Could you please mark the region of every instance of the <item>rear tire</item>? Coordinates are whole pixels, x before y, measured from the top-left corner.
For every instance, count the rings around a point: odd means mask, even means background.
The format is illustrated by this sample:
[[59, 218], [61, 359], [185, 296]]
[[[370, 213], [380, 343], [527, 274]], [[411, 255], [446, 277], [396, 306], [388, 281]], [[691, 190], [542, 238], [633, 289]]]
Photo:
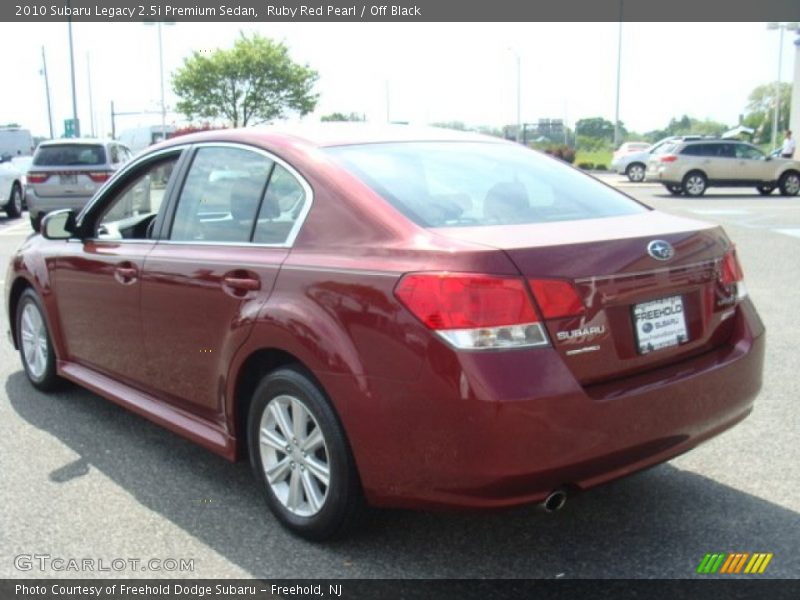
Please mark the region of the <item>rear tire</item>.
[[28, 379], [33, 386], [42, 391], [52, 391], [58, 388], [62, 382], [56, 373], [56, 358], [48, 328], [44, 310], [38, 296], [32, 289], [28, 288], [22, 294], [17, 305], [16, 318], [16, 331], [19, 350], [25, 372]]
[[31, 216], [30, 219], [30, 223], [33, 230], [38, 233], [40, 230], [41, 223], [43, 216], [44, 215], [40, 214], [35, 217]]
[[645, 165], [638, 163], [632, 163], [627, 167], [625, 172], [627, 177], [631, 182], [638, 183], [644, 181], [645, 177]]
[[800, 190], [800, 173], [793, 171], [786, 171], [781, 177], [779, 181], [779, 187], [782, 195], [787, 196], [796, 196]]
[[770, 195], [774, 191], [775, 187], [774, 185], [760, 184], [756, 186], [758, 193], [764, 196]]
[[682, 189], [685, 194], [692, 197], [698, 197], [703, 195], [707, 188], [707, 178], [702, 172], [696, 171], [692, 171], [685, 176], [682, 182]]
[[359, 478], [345, 433], [332, 407], [322, 391], [312, 379], [298, 367], [288, 367], [274, 371], [263, 379], [254, 392], [248, 415], [247, 436], [250, 460], [257, 483], [264, 493], [268, 506], [282, 525], [303, 538], [320, 541], [342, 536], [356, 524], [363, 505], [363, 500]]
[[14, 183], [8, 203], [5, 207], [5, 212], [10, 219], [20, 218], [22, 211], [22, 190], [18, 183]]

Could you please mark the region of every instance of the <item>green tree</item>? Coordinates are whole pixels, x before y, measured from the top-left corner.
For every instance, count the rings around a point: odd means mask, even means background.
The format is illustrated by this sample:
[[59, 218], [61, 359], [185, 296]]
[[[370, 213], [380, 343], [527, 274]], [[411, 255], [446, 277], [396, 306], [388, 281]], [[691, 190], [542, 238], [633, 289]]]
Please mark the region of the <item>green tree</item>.
[[[767, 143], [771, 141], [776, 97], [774, 84], [766, 84], [756, 87], [750, 94], [746, 108], [746, 113], [743, 124], [755, 130], [754, 139], [755, 143]], [[779, 90], [780, 98], [780, 112], [778, 126], [779, 135], [775, 138], [780, 141], [781, 137], [780, 133], [789, 128], [789, 111], [792, 87], [790, 83], [781, 82]]]
[[337, 112], [333, 112], [320, 118], [321, 122], [362, 122], [366, 120], [364, 116], [355, 112], [352, 112], [348, 114]]
[[256, 33], [248, 36], [241, 32], [232, 49], [221, 49], [205, 54], [195, 51], [172, 76], [173, 91], [180, 98], [176, 108], [190, 120], [196, 117], [227, 120], [235, 127], [269, 121], [287, 116], [292, 111], [304, 116], [315, 108], [319, 96], [312, 91], [319, 75], [306, 65], [301, 65], [292, 61], [284, 44], [275, 42]]
[[[614, 123], [601, 117], [587, 118], [576, 121], [576, 128], [578, 136], [588, 138], [594, 138], [600, 140], [605, 140], [610, 142], [614, 140]], [[625, 136], [626, 132], [624, 124], [620, 121], [620, 130], [623, 137]]]

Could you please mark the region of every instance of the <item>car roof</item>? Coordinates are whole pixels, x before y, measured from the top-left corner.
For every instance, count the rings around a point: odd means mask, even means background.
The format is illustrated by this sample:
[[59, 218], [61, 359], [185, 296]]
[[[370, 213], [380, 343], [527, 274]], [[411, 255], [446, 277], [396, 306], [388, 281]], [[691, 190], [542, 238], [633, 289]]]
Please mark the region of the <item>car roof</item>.
[[173, 138], [158, 146], [162, 147], [188, 143], [218, 141], [232, 141], [240, 137], [245, 137], [249, 139], [260, 138], [266, 141], [282, 139], [299, 141], [313, 146], [324, 147], [378, 143], [403, 142], [418, 141], [422, 142], [445, 141], [499, 143], [510, 143], [500, 138], [468, 132], [435, 127], [426, 127], [406, 125], [359, 123], [316, 123], [310, 124], [271, 126], [263, 126], [235, 129], [213, 130], [189, 134]]
[[58, 139], [42, 141], [38, 146], [49, 146], [71, 144], [100, 145], [105, 145], [111, 143], [118, 143], [114, 140], [108, 140], [96, 138], [62, 138]]

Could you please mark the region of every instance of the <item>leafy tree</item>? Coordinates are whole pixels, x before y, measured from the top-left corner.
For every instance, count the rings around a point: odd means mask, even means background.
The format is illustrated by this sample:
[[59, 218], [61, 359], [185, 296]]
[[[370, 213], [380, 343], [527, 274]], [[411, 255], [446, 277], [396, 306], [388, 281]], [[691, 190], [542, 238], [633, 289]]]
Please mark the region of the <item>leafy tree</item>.
[[[746, 108], [746, 113], [743, 124], [755, 130], [754, 140], [758, 143], [766, 143], [771, 141], [776, 97], [774, 84], [766, 84], [756, 87], [750, 94]], [[779, 134], [789, 128], [789, 111], [792, 87], [790, 83], [781, 82], [779, 90], [780, 98], [780, 112], [778, 126]], [[780, 140], [782, 135], [778, 135], [775, 139]]]
[[216, 50], [209, 54], [193, 53], [172, 76], [173, 90], [180, 99], [177, 105], [177, 110], [191, 119], [196, 117], [227, 120], [235, 127], [283, 118], [293, 111], [305, 116], [315, 108], [319, 96], [312, 91], [319, 75], [306, 65], [297, 64], [290, 59], [286, 46], [257, 34], [248, 37], [242, 32], [231, 50]]
[[468, 131], [469, 129], [463, 122], [459, 121], [451, 121], [447, 122], [437, 122], [430, 124], [434, 127], [442, 128], [461, 131]]
[[362, 122], [366, 120], [364, 116], [360, 114], [353, 112], [346, 114], [338, 112], [334, 112], [323, 116], [319, 119], [323, 122]]
[[[589, 138], [593, 138], [601, 140], [614, 141], [614, 123], [601, 117], [587, 118], [576, 121], [576, 129], [579, 137]], [[620, 121], [620, 132], [624, 138], [626, 132], [624, 124]]]

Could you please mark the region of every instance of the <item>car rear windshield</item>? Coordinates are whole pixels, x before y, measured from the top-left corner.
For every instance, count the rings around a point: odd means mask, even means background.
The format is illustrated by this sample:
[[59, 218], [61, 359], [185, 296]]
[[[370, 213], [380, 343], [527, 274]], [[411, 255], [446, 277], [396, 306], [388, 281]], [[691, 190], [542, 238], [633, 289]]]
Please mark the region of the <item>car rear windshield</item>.
[[71, 166], [100, 165], [106, 163], [106, 154], [103, 145], [73, 144], [59, 144], [57, 145], [41, 146], [38, 150], [34, 159], [34, 165], [43, 167], [50, 166]]
[[326, 152], [416, 224], [426, 227], [483, 226], [577, 220], [629, 215], [646, 211], [645, 207], [588, 176], [557, 160], [513, 144], [460, 142], [409, 142], [329, 147]]

